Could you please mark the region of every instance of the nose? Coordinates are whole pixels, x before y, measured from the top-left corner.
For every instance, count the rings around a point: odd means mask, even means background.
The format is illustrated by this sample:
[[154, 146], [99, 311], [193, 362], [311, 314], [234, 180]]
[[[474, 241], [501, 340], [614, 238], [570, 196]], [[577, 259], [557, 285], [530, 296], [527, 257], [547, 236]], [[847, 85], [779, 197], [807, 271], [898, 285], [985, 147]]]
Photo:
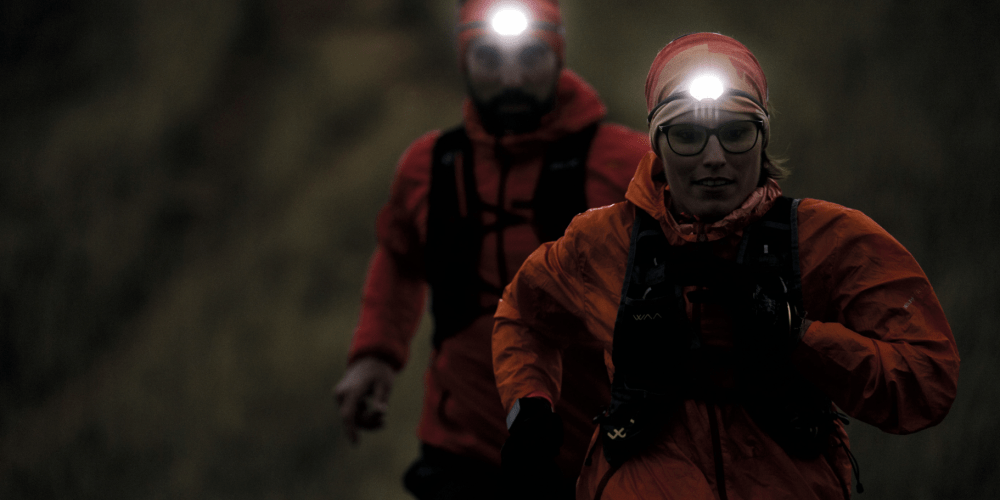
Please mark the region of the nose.
[[706, 166], [713, 167], [718, 167], [724, 165], [726, 161], [725, 152], [720, 143], [717, 137], [714, 134], [709, 137], [704, 149], [703, 158], [703, 162]]
[[519, 64], [510, 62], [506, 62], [501, 69], [501, 82], [504, 87], [511, 88], [521, 87], [525, 81], [525, 75], [523, 70]]

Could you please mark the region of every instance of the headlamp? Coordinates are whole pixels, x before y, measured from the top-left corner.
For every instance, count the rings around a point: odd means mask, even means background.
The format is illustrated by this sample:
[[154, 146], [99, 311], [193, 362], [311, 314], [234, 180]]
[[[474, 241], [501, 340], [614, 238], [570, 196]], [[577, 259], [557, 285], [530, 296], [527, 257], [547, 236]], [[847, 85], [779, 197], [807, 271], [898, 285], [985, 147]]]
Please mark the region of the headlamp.
[[494, 14], [491, 20], [490, 25], [495, 32], [501, 35], [508, 36], [516, 36], [521, 34], [528, 28], [528, 18], [522, 10], [508, 7], [500, 10]]
[[719, 77], [712, 75], [701, 75], [692, 80], [688, 90], [692, 97], [700, 101], [706, 99], [717, 99], [724, 93], [724, 85]]
[[654, 116], [659, 109], [671, 102], [676, 100], [690, 98], [700, 101], [707, 99], [716, 100], [724, 96], [736, 96], [745, 98], [756, 104], [768, 117], [768, 112], [760, 102], [752, 95], [744, 91], [733, 88], [726, 88], [721, 78], [712, 74], [702, 74], [691, 80], [687, 87], [687, 92], [680, 90], [674, 92], [659, 102], [652, 108], [647, 116], [647, 123], [651, 123]]

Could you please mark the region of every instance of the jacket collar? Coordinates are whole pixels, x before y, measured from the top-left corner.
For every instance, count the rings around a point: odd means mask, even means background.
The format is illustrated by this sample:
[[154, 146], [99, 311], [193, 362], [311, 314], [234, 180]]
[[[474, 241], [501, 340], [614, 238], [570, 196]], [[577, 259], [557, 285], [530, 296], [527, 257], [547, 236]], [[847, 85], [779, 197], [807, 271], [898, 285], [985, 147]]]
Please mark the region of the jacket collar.
[[670, 244], [678, 245], [703, 241], [714, 241], [729, 237], [741, 237], [744, 228], [764, 215], [783, 192], [775, 180], [769, 180], [765, 185], [755, 189], [741, 206], [719, 221], [709, 224], [703, 223], [692, 217], [678, 221], [668, 209], [670, 201], [670, 190], [664, 178], [661, 162], [654, 152], [650, 151], [641, 161], [627, 191], [626, 199], [658, 220]]
[[[506, 149], [514, 151], [553, 141], [582, 129], [588, 125], [605, 117], [606, 109], [595, 89], [569, 69], [562, 69], [557, 87], [556, 103], [553, 110], [543, 117], [539, 128], [528, 133], [504, 136], [501, 142]], [[472, 141], [493, 145], [497, 139], [483, 128], [472, 100], [466, 98], [463, 107], [464, 122], [467, 134]]]

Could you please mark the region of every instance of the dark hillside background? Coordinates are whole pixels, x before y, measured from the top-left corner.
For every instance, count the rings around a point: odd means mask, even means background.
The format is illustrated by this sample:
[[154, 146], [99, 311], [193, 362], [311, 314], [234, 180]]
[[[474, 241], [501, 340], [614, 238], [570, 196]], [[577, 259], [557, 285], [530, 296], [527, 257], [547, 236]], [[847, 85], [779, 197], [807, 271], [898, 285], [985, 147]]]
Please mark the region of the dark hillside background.
[[[400, 154], [421, 132], [458, 123], [463, 92], [452, 45], [453, 1], [399, 0], [7, 0], [0, 3], [0, 499], [404, 499], [399, 476], [416, 454], [415, 428], [429, 343], [427, 321], [415, 342], [414, 357], [396, 385], [387, 429], [348, 446], [329, 390], [342, 374], [368, 258], [374, 246], [374, 221]], [[928, 273], [951, 321], [963, 358], [959, 397], [944, 423], [920, 434], [892, 437], [857, 421], [849, 427], [868, 499], [1000, 498], [1000, 383], [1000, 251], [1000, 64], [1000, 3], [983, 1], [685, 2], [563, 0], [569, 64], [603, 94], [614, 120], [644, 129], [643, 83], [652, 57], [667, 41], [686, 32], [709, 30], [735, 36], [757, 54], [769, 78], [775, 112], [772, 151], [787, 158], [795, 174], [783, 184], [787, 194], [825, 199], [863, 210], [910, 248]]]

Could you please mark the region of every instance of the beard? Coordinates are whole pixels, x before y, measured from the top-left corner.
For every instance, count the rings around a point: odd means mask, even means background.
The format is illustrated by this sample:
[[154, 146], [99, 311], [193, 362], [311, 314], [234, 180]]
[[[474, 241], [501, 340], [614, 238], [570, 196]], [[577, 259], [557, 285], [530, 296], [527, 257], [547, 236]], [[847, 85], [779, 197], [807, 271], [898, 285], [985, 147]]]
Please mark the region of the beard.
[[546, 100], [540, 100], [518, 89], [507, 89], [495, 97], [485, 102], [473, 97], [473, 102], [483, 126], [486, 131], [493, 135], [518, 134], [530, 132], [539, 129], [542, 117], [554, 108], [555, 100], [555, 91]]

